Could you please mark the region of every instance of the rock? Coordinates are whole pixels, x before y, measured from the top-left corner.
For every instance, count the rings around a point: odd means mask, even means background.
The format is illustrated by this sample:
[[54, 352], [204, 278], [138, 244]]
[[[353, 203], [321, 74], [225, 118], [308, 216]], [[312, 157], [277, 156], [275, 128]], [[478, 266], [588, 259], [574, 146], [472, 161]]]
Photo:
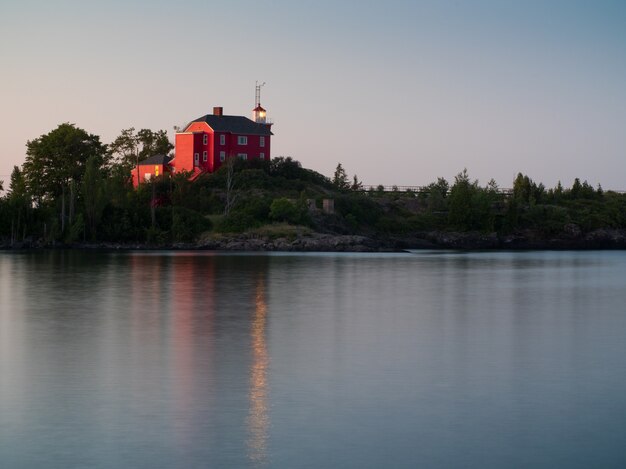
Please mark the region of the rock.
[[565, 237], [575, 239], [575, 238], [579, 238], [582, 236], [582, 232], [580, 228], [577, 224], [571, 223], [567, 223], [569, 224], [564, 225], [563, 230]]

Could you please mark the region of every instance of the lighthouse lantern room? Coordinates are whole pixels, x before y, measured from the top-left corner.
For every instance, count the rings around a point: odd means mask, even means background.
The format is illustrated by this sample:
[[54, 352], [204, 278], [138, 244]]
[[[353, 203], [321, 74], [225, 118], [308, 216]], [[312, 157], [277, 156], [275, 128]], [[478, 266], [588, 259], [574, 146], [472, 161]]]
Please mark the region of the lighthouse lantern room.
[[260, 97], [261, 87], [265, 85], [265, 82], [259, 85], [257, 81], [255, 89], [255, 107], [253, 110], [252, 120], [257, 123], [262, 124], [266, 124], [266, 110], [261, 106], [260, 101]]

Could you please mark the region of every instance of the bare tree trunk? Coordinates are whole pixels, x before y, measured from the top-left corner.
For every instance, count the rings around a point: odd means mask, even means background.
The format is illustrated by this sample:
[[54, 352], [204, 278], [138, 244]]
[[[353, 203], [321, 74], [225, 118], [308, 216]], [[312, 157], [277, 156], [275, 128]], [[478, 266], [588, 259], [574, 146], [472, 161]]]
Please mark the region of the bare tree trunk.
[[227, 166], [226, 191], [226, 197], [224, 214], [228, 216], [234, 204], [237, 196], [234, 190], [235, 182], [234, 173], [235, 161], [233, 157], [229, 157], [226, 162]]
[[71, 226], [73, 222], [75, 209], [74, 198], [74, 182], [72, 179], [70, 182], [70, 191], [69, 212], [69, 222], [70, 226]]
[[151, 209], [151, 217], [152, 227], [154, 228], [156, 220], [155, 217], [155, 190], [155, 185], [153, 180], [152, 185], [152, 190]]
[[65, 185], [63, 185], [62, 190], [62, 199], [61, 218], [61, 232], [63, 233], [65, 229]]

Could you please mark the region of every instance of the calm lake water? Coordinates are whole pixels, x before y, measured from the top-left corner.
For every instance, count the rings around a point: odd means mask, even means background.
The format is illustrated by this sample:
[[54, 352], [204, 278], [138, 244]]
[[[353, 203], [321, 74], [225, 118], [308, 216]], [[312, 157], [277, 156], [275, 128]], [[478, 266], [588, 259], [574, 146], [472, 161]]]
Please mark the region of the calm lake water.
[[0, 468], [199, 468], [260, 467], [293, 468], [383, 468], [626, 467], [626, 252], [587, 252], [347, 254], [230, 255], [192, 252], [104, 253], [60, 252], [0, 253]]

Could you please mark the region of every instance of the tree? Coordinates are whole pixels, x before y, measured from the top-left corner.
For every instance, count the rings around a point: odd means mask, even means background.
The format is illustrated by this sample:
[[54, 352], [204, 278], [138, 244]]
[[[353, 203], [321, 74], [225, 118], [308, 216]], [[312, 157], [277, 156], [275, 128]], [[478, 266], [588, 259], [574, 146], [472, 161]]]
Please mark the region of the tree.
[[356, 174], [355, 174], [353, 178], [353, 181], [351, 186], [350, 189], [354, 191], [359, 191], [363, 189], [363, 185], [361, 181], [359, 181], [359, 180]]
[[538, 185], [526, 175], [521, 174], [523, 173], [518, 173], [513, 183], [513, 196], [520, 205], [532, 204], [541, 202], [545, 195], [545, 186], [541, 183]]
[[299, 177], [302, 171], [302, 167], [299, 161], [295, 160], [291, 157], [284, 157], [280, 156], [282, 157], [277, 157], [271, 160], [270, 165], [270, 175], [275, 176], [282, 176], [288, 179], [295, 179]]
[[28, 217], [31, 206], [31, 199], [27, 189], [23, 173], [18, 166], [14, 166], [11, 176], [9, 190], [6, 197], [7, 204], [11, 218], [11, 242], [14, 243], [17, 239], [19, 233], [25, 231]]
[[273, 200], [270, 206], [270, 210], [269, 217], [275, 221], [282, 221], [291, 224], [305, 224], [307, 221], [307, 214], [306, 199], [302, 198], [298, 201], [294, 202], [286, 198], [278, 198]]
[[64, 194], [71, 181], [80, 184], [85, 170], [85, 163], [92, 156], [100, 167], [107, 161], [106, 146], [101, 143], [99, 137], [88, 133], [72, 124], [65, 123], [60, 125], [49, 133], [27, 142], [26, 160], [23, 166], [23, 173], [28, 189], [39, 201], [56, 198]]
[[466, 230], [482, 230], [489, 231], [493, 229], [494, 221], [494, 216], [491, 206], [497, 195], [497, 186], [493, 180], [484, 188], [479, 187], [477, 180], [471, 181], [466, 169], [456, 176], [454, 185], [451, 187], [449, 197], [449, 210], [448, 215], [450, 225], [459, 229]]
[[88, 227], [92, 238], [96, 238], [97, 226], [100, 221], [103, 211], [106, 205], [104, 181], [96, 159], [92, 157], [87, 162], [82, 184], [82, 191]]
[[449, 213], [448, 211], [449, 223], [453, 226], [463, 229], [469, 229], [472, 223], [471, 216], [472, 197], [477, 187], [477, 181], [471, 182], [466, 168], [463, 171], [455, 176], [455, 182], [450, 190], [449, 199]]
[[174, 149], [174, 145], [170, 142], [166, 131], [164, 130], [153, 131], [149, 129], [141, 129], [137, 134], [141, 148], [139, 155], [139, 160], [142, 161], [151, 156], [159, 154], [167, 155]]
[[139, 144], [137, 136], [135, 134], [135, 129], [131, 127], [131, 128], [122, 130], [120, 134], [109, 146], [111, 154], [114, 158], [115, 164], [120, 167], [124, 168], [125, 171], [128, 171], [138, 163], [139, 153], [138, 146]]
[[349, 188], [348, 176], [346, 172], [340, 163], [338, 163], [334, 175], [333, 180], [333, 184], [337, 189], [341, 190], [345, 190]]
[[430, 183], [426, 188], [428, 195], [427, 203], [430, 211], [443, 211], [446, 207], [446, 198], [448, 194], [449, 188], [449, 183], [445, 178], [439, 177], [436, 182]]
[[570, 195], [572, 199], [576, 199], [580, 197], [582, 192], [582, 185], [579, 178], [575, 178], [575, 180], [570, 191]]
[[120, 134], [109, 146], [111, 155], [113, 155], [117, 166], [122, 168], [127, 173], [140, 162], [151, 156], [158, 154], [168, 155], [174, 147], [169, 140], [165, 130], [153, 131], [149, 129], [141, 129], [136, 134], [134, 126], [127, 129], [123, 129]]

